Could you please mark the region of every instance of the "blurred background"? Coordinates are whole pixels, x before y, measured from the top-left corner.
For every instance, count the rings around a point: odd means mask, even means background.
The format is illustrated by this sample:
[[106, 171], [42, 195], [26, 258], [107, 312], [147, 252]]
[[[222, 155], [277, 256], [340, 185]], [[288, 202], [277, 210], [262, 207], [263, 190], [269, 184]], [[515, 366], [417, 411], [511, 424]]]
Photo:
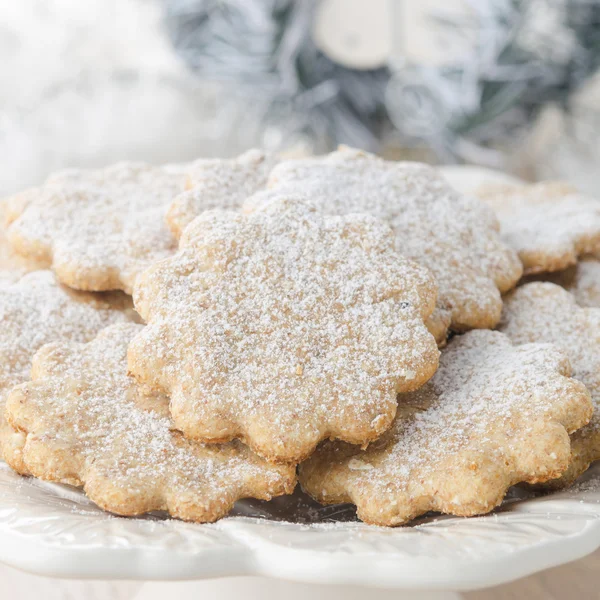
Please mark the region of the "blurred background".
[[571, 180], [586, 191], [595, 192], [600, 174], [597, 168], [600, 149], [600, 1], [594, 0], [212, 0], [19, 0], [0, 3], [0, 195], [40, 182], [50, 172], [66, 166], [96, 166], [126, 158], [157, 162], [186, 160], [200, 156], [231, 156], [255, 144], [296, 154], [326, 151], [343, 142], [398, 158], [413, 158], [435, 163], [476, 163], [507, 170], [530, 179], [559, 177]]

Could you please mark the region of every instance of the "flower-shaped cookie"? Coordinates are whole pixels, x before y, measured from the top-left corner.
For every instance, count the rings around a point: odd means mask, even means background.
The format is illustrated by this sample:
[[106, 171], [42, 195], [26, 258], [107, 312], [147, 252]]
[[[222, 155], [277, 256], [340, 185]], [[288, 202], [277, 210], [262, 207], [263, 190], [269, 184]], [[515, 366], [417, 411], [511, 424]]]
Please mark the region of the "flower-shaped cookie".
[[419, 388], [436, 370], [439, 353], [434, 340], [423, 324], [435, 306], [435, 284], [427, 270], [397, 254], [390, 226], [368, 215], [326, 216], [302, 200], [282, 197], [250, 215], [223, 211], [207, 211], [186, 228], [177, 255], [153, 266], [139, 277], [134, 296], [135, 307], [149, 325], [129, 345], [129, 368], [139, 381], [170, 396], [174, 424], [191, 438], [209, 443], [240, 438], [267, 459], [294, 462], [307, 456], [321, 439], [332, 437], [365, 445], [389, 428], [396, 410], [396, 392]]
[[485, 186], [477, 190], [477, 195], [494, 209], [500, 220], [503, 239], [518, 252], [526, 274], [557, 271], [576, 263], [579, 256], [590, 253], [600, 252], [600, 201], [579, 194], [568, 184], [560, 182], [545, 182], [532, 185], [516, 186], [507, 185]]
[[87, 342], [109, 324], [129, 321], [132, 317], [121, 294], [94, 294], [72, 291], [57, 283], [53, 274], [48, 271], [38, 271], [23, 276], [18, 282], [0, 288], [0, 314], [2, 322], [2, 334], [0, 338], [0, 454], [17, 472], [26, 473], [26, 469], [22, 463], [20, 452], [23, 443], [22, 436], [9, 428], [4, 420], [4, 404], [6, 395], [13, 386], [29, 379], [33, 355], [42, 345], [54, 341]]
[[121, 163], [99, 170], [71, 170], [62, 172], [52, 177], [24, 202], [9, 202], [8, 225], [8, 239], [13, 248], [23, 256], [41, 261], [48, 267], [52, 267], [60, 281], [76, 289], [94, 291], [118, 289], [131, 293], [135, 277], [152, 262], [170, 255], [175, 251], [177, 244], [164, 222], [166, 210], [173, 198], [181, 191], [185, 177], [182, 166], [153, 167], [140, 163]]
[[213, 209], [236, 210], [240, 208], [244, 200], [266, 186], [268, 174], [279, 160], [275, 157], [254, 148], [234, 159], [200, 159], [189, 166], [185, 191], [175, 197], [169, 208], [167, 215], [167, 222], [174, 235], [179, 239], [184, 228], [197, 216], [206, 210]]
[[[342, 215], [357, 212], [365, 212], [386, 220], [394, 228], [398, 252], [432, 270], [439, 287], [436, 322], [451, 321], [451, 328], [458, 331], [494, 327], [500, 317], [502, 304], [500, 294], [512, 288], [521, 276], [522, 269], [516, 254], [500, 240], [497, 221], [492, 211], [477, 199], [459, 195], [435, 169], [420, 163], [390, 162], [358, 150], [344, 147], [325, 157], [286, 161], [273, 168], [268, 184], [271, 189], [302, 192], [328, 214]], [[263, 203], [265, 196], [257, 195], [258, 201]], [[250, 211], [253, 206], [249, 201], [245, 207]]]
[[591, 395], [594, 405], [594, 414], [589, 424], [572, 436], [572, 459], [568, 471], [559, 479], [548, 483], [551, 487], [560, 488], [569, 485], [594, 461], [600, 459], [600, 308], [582, 308], [577, 305], [575, 297], [560, 287], [551, 283], [530, 283], [517, 289], [505, 299], [505, 306], [500, 329], [507, 334], [514, 343], [543, 342], [553, 343], [566, 353], [571, 363], [574, 377], [585, 384]]
[[585, 256], [579, 260], [576, 264], [560, 271], [537, 274], [526, 278], [526, 281], [538, 281], [554, 283], [564, 288], [574, 296], [579, 306], [600, 308], [600, 260], [593, 256]]
[[167, 510], [171, 515], [187, 520], [203, 522], [215, 520], [227, 514], [237, 499], [245, 497], [268, 499], [276, 495], [292, 492], [295, 485], [295, 471], [293, 467], [271, 465], [237, 441], [221, 446], [206, 446], [186, 439], [172, 428], [165, 397], [145, 396], [127, 374], [127, 344], [142, 325], [125, 324], [108, 327], [88, 344], [47, 344], [35, 355], [32, 371], [32, 381], [13, 388], [7, 401], [7, 416], [12, 426], [24, 434], [23, 461], [32, 474], [43, 479], [84, 486], [85, 493], [102, 508], [123, 515], [136, 515], [155, 510]]
[[508, 488], [518, 482], [540, 482], [559, 476], [568, 467], [570, 456], [569, 434], [588, 423], [592, 410], [589, 394], [581, 383], [568, 377], [570, 369], [567, 357], [552, 345], [540, 344], [513, 346], [507, 336], [493, 331], [475, 331], [453, 338], [442, 353], [439, 370], [428, 383], [416, 392], [399, 395], [397, 416], [391, 431], [365, 449], [337, 442], [325, 442], [300, 468], [300, 481], [304, 489], [322, 503], [352, 502], [357, 505], [359, 517], [366, 522], [382, 525], [399, 525], [430, 511], [466, 516], [489, 512], [501, 502]]

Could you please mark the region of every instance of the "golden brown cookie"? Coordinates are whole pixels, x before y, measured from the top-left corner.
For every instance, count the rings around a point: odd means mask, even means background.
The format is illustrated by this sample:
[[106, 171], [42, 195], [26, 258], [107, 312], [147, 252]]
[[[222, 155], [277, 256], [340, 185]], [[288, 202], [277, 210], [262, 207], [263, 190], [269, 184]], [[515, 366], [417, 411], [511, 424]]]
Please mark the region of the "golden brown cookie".
[[129, 367], [140, 382], [169, 395], [174, 425], [191, 438], [205, 442], [220, 442], [239, 437], [268, 460], [296, 462], [310, 454], [321, 439], [332, 437], [363, 444], [377, 438], [391, 425], [396, 409], [396, 392], [416, 389], [435, 373], [439, 352], [424, 324], [435, 306], [436, 287], [428, 270], [396, 254], [390, 226], [368, 215], [326, 216], [304, 201], [284, 196], [249, 215], [223, 211], [206, 211], [186, 228], [177, 255], [149, 268], [139, 279], [134, 294], [135, 307], [149, 325], [129, 345]]
[[277, 157], [256, 149], [252, 149], [234, 159], [201, 159], [191, 164], [187, 171], [186, 190], [174, 198], [167, 213], [167, 222], [175, 237], [180, 238], [184, 228], [197, 216], [208, 209], [238, 210], [246, 198], [265, 187], [269, 172], [278, 161]]
[[559, 285], [571, 293], [575, 298], [579, 306], [600, 308], [600, 260], [592, 256], [586, 256], [578, 260], [578, 263], [560, 271], [535, 275], [524, 279], [527, 281], [545, 281]]
[[184, 167], [175, 165], [154, 167], [141, 163], [120, 163], [104, 169], [64, 171], [52, 177], [24, 202], [10, 202], [8, 234], [9, 242], [19, 254], [42, 262], [45, 267], [52, 267], [60, 281], [76, 289], [94, 291], [119, 289], [131, 293], [136, 276], [152, 262], [170, 256], [178, 245], [164, 222], [165, 213], [170, 202], [182, 190], [184, 179]]
[[426, 325], [428, 330], [434, 337], [439, 348], [443, 348], [446, 344], [448, 333], [451, 323], [451, 312], [442, 309], [438, 306], [436, 306], [435, 310], [427, 320]]
[[507, 336], [493, 331], [475, 331], [453, 338], [442, 353], [439, 369], [431, 380], [416, 392], [398, 395], [398, 411], [393, 428], [365, 450], [340, 442], [325, 442], [299, 469], [300, 482], [305, 490], [318, 501], [327, 504], [349, 502], [356, 504], [359, 517], [366, 522], [379, 525], [400, 525], [429, 511], [465, 516], [487, 513], [501, 502], [508, 488], [516, 483], [545, 481], [561, 474], [568, 467], [570, 456], [569, 434], [585, 425], [590, 418], [592, 409], [589, 394], [581, 383], [569, 377], [570, 367], [566, 356], [552, 345], [540, 344], [513, 346]]
[[502, 235], [507, 244], [517, 251], [524, 267], [525, 274], [557, 271], [576, 263], [579, 256], [586, 254], [600, 252], [600, 204], [597, 200], [583, 196], [568, 184], [563, 182], [543, 182], [538, 184], [518, 186], [505, 185], [485, 186], [477, 190], [477, 195], [495, 210], [500, 220]]
[[226, 515], [238, 498], [253, 497], [268, 500], [274, 496], [292, 492], [295, 486], [295, 471], [293, 467], [272, 465], [259, 458], [239, 442], [218, 446], [208, 446], [189, 441], [173, 429], [168, 414], [168, 399], [163, 396], [146, 397], [127, 374], [127, 344], [143, 325], [121, 324], [104, 329], [92, 342], [85, 344], [50, 344], [43, 347], [33, 359], [32, 381], [13, 388], [7, 400], [7, 416], [12, 426], [25, 436], [23, 461], [32, 474], [43, 479], [84, 486], [85, 493], [103, 509], [122, 515], [137, 515], [156, 510], [166, 510], [173, 516], [191, 521], [210, 522]]
[[505, 306], [500, 329], [507, 334], [514, 343], [543, 342], [553, 343], [566, 353], [571, 363], [574, 377], [585, 384], [591, 395], [594, 405], [594, 415], [589, 424], [572, 436], [572, 458], [568, 471], [559, 479], [548, 484], [553, 487], [560, 488], [569, 485], [588, 468], [591, 462], [600, 459], [600, 309], [579, 307], [574, 297], [562, 288], [551, 283], [530, 283], [517, 289], [505, 299]]
[[[285, 161], [274, 168], [269, 178], [269, 187], [274, 190], [291, 190], [304, 194], [328, 214], [370, 213], [390, 223], [395, 232], [398, 252], [429, 268], [436, 278], [439, 287], [437, 324], [451, 319], [451, 329], [458, 331], [494, 327], [501, 315], [501, 294], [512, 288], [521, 276], [522, 269], [516, 254], [500, 240], [497, 221], [492, 211], [477, 199], [464, 196], [455, 191], [435, 169], [421, 163], [391, 162], [352, 148], [343, 147], [324, 157]], [[244, 207], [249, 211], [258, 204], [269, 200], [269, 194], [259, 194]]]
[[120, 294], [115, 298], [113, 294], [95, 294], [72, 291], [57, 283], [53, 274], [48, 271], [37, 271], [26, 275], [14, 284], [0, 288], [0, 314], [2, 318], [2, 334], [0, 338], [0, 454], [16, 470], [22, 473], [27, 472], [21, 460], [20, 450], [23, 440], [21, 435], [10, 430], [4, 419], [4, 406], [6, 395], [13, 386], [29, 379], [32, 357], [41, 346], [52, 341], [63, 341], [86, 342], [93, 338], [101, 329], [113, 323], [126, 322], [132, 318], [131, 311]]

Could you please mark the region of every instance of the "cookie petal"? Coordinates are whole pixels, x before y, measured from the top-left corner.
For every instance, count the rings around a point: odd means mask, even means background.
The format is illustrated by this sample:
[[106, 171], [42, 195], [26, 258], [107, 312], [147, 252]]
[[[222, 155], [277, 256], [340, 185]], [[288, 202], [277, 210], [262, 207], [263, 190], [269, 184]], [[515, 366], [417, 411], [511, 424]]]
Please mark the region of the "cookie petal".
[[517, 251], [524, 267], [525, 274], [558, 271], [576, 263], [579, 256], [600, 251], [600, 206], [597, 200], [581, 195], [568, 184], [561, 182], [544, 182], [531, 185], [488, 185], [477, 190], [477, 195], [495, 210], [501, 222], [502, 235], [506, 242]]

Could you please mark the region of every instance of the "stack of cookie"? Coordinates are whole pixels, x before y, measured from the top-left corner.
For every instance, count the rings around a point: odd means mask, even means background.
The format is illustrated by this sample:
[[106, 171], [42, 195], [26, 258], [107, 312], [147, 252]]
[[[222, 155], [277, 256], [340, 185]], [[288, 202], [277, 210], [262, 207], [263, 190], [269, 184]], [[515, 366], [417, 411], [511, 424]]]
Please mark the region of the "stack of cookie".
[[[157, 167], [127, 163], [100, 170], [63, 172], [2, 203], [4, 227], [0, 241], [0, 312], [2, 316], [0, 384], [0, 446], [4, 460], [19, 473], [79, 486], [102, 508], [124, 516], [159, 510], [186, 520], [205, 522], [224, 517], [239, 498], [269, 498], [293, 492], [297, 482], [320, 503], [354, 502], [361, 520], [380, 525], [399, 525], [431, 510], [458, 515], [484, 514], [500, 504], [509, 487], [523, 482], [557, 489], [571, 484], [600, 454], [600, 337], [600, 266], [600, 205], [561, 184], [487, 186], [473, 195], [461, 195], [434, 169], [423, 164], [390, 162], [345, 146], [325, 157], [285, 161], [254, 149], [233, 160], [200, 160], [190, 164]], [[533, 275], [556, 282], [529, 281]]]

